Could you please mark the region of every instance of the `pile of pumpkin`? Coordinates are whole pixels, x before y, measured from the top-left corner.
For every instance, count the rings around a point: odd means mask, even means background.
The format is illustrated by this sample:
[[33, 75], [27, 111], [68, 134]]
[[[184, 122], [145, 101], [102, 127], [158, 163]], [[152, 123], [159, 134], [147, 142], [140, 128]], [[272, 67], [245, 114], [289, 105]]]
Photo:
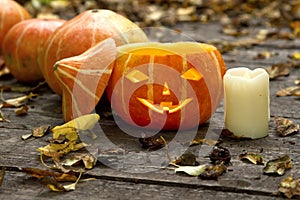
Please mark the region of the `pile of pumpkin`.
[[68, 121], [79, 116], [92, 112], [105, 91], [115, 113], [125, 121], [131, 124], [149, 128], [174, 130], [180, 128], [191, 128], [203, 123], [209, 119], [220, 103], [222, 96], [222, 79], [226, 69], [223, 59], [218, 50], [213, 46], [206, 44], [194, 42], [159, 43], [149, 41], [143, 30], [130, 20], [112, 11], [100, 9], [85, 11], [72, 19], [67, 21], [58, 19], [32, 19], [27, 11], [20, 5], [12, 0], [0, 0], [0, 40], [1, 52], [12, 75], [19, 81], [25, 83], [33, 83], [45, 80], [52, 90], [62, 97], [62, 107], [64, 119]]

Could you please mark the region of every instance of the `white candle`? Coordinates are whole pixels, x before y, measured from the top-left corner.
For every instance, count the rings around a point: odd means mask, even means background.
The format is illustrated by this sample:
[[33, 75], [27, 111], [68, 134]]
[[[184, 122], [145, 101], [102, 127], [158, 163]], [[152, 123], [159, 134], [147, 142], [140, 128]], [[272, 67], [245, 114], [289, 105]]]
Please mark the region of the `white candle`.
[[224, 76], [224, 105], [225, 125], [228, 130], [238, 137], [255, 139], [264, 137], [268, 135], [268, 123], [270, 118], [269, 101], [269, 75], [265, 70], [260, 68], [253, 70], [253, 71], [247, 68], [242, 67], [238, 68], [229, 69]]

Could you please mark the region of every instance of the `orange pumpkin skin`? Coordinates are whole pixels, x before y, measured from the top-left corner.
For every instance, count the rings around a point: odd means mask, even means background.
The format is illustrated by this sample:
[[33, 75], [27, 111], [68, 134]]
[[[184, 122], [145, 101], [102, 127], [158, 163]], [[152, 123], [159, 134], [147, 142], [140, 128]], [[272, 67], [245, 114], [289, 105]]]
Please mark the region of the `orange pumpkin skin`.
[[83, 53], [77, 56], [66, 58], [56, 62], [54, 69], [54, 73], [62, 89], [62, 109], [64, 120], [68, 121], [83, 115], [91, 113], [98, 103], [105, 89], [110, 77], [117, 51], [115, 42], [111, 37], [100, 42]]
[[[42, 72], [44, 77], [50, 88], [58, 94], [61, 95], [62, 91], [57, 80], [54, 75], [53, 70], [53, 66], [55, 62], [65, 58], [79, 55], [106, 38], [113, 37], [115, 40], [117, 45], [136, 42], [147, 41], [148, 39], [142, 30], [134, 23], [122, 16], [112, 11], [98, 9], [100, 10], [89, 10], [84, 12], [70, 20], [57, 30], [55, 32], [47, 41], [45, 47], [43, 55], [43, 65]], [[127, 35], [123, 33], [129, 32], [131, 33]], [[134, 30], [133, 33], [129, 31]]]
[[0, 3], [0, 48], [1, 48], [4, 38], [6, 34], [12, 26], [21, 21], [31, 18], [31, 17], [27, 10], [19, 4], [16, 2], [12, 0], [1, 0]]
[[52, 33], [60, 26], [65, 22], [65, 20], [53, 19], [28, 19], [20, 22], [11, 28], [5, 37], [3, 43], [3, 53], [5, 60], [6, 65], [9, 69], [11, 73], [15, 78], [21, 82], [28, 83], [35, 83], [44, 79], [40, 69], [41, 68], [40, 64], [41, 62], [40, 58], [42, 49], [45, 42]]
[[[168, 130], [189, 129], [197, 126], [207, 121], [215, 111], [221, 101], [223, 89], [222, 88], [222, 79], [226, 69], [225, 64], [218, 50], [212, 46], [204, 44], [194, 43], [185, 44], [183, 43], [167, 44], [147, 43], [149, 44], [127, 45], [118, 48], [119, 54], [117, 59], [106, 91], [114, 112], [127, 123], [151, 129]], [[194, 47], [200, 49], [193, 52]]]

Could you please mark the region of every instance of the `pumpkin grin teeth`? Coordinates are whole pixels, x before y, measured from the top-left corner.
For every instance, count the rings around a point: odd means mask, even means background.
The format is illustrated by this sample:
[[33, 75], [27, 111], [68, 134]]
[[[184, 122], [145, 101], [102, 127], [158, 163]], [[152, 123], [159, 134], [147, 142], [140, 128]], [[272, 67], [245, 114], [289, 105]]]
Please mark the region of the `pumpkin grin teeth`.
[[160, 102], [160, 104], [152, 104], [154, 103], [150, 100], [142, 98], [137, 97], [137, 98], [140, 102], [151, 110], [156, 112], [162, 114], [165, 112], [167, 112], [170, 114], [174, 113], [180, 110], [190, 103], [193, 99], [192, 98], [188, 98], [184, 100], [179, 102], [178, 105], [173, 105], [173, 102]]

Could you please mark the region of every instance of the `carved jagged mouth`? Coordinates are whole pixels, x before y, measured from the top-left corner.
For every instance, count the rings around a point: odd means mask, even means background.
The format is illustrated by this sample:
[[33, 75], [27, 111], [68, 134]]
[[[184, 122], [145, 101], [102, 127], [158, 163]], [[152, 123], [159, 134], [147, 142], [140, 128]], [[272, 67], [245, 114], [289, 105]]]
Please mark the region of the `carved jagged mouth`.
[[193, 99], [192, 98], [188, 98], [182, 101], [180, 101], [178, 105], [173, 105], [173, 103], [171, 102], [162, 102], [159, 104], [152, 104], [154, 103], [150, 100], [149, 100], [142, 98], [137, 97], [137, 98], [142, 104], [146, 106], [153, 111], [154, 111], [161, 114], [165, 113], [163, 112], [174, 113], [180, 110], [190, 103]]

